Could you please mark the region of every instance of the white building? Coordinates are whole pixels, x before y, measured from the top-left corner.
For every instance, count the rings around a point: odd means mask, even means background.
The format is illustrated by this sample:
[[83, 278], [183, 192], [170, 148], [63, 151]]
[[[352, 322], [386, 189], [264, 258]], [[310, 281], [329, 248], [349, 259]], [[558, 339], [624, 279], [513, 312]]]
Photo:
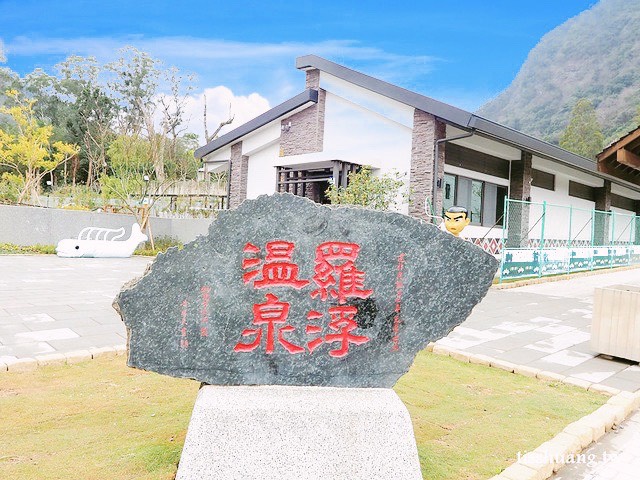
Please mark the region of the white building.
[[[469, 237], [479, 239], [486, 236], [484, 248], [497, 249], [501, 239], [505, 198], [562, 205], [576, 209], [611, 211], [635, 215], [640, 211], [640, 169], [623, 178], [599, 171], [595, 162], [468, 112], [366, 75], [313, 55], [297, 58], [296, 67], [306, 72], [306, 88], [303, 92], [197, 150], [196, 157], [203, 159], [206, 170], [229, 169], [229, 205], [233, 208], [246, 198], [286, 191], [322, 202], [330, 181], [346, 185], [348, 172], [362, 165], [371, 165], [379, 175], [396, 170], [405, 174], [411, 201], [401, 204], [401, 212], [426, 219], [425, 206], [434, 205], [433, 211], [439, 215], [442, 209], [455, 204], [466, 207], [471, 212], [471, 223], [464, 233]], [[535, 214], [524, 203], [517, 221], [509, 220], [508, 246], [529, 246], [529, 239], [536, 234]], [[574, 240], [598, 238], [611, 229], [606, 218], [594, 222], [587, 232], [579, 232]], [[566, 222], [559, 213], [554, 222], [547, 222], [546, 238], [566, 238]], [[632, 243], [640, 243], [640, 234], [636, 231], [632, 236]], [[573, 213], [573, 221], [580, 222], [580, 214]]]

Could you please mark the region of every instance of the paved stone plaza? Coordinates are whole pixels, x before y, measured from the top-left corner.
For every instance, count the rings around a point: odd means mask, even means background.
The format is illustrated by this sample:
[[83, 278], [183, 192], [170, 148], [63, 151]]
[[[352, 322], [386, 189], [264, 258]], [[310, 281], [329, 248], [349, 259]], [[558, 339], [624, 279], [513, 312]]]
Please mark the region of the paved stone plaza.
[[[637, 363], [602, 357], [588, 347], [594, 287], [621, 284], [640, 285], [640, 268], [502, 290], [493, 288], [465, 322], [438, 343], [453, 348], [561, 374], [578, 381], [601, 384], [622, 390], [635, 391], [640, 390], [640, 368]], [[54, 256], [16, 256], [0, 256], [0, 368], [18, 359], [31, 358], [54, 353], [65, 353], [104, 347], [122, 347], [127, 340], [124, 325], [110, 304], [124, 283], [142, 274], [152, 259], [141, 257], [125, 259], [64, 259]], [[585, 452], [594, 461], [565, 466], [556, 476], [557, 480], [635, 480], [640, 467], [640, 413], [636, 412], [621, 427], [609, 433]]]
[[126, 333], [124, 325], [111, 304], [122, 284], [142, 274], [152, 258], [136, 257], [122, 259], [70, 258], [66, 259], [51, 255], [34, 256], [8, 255], [0, 257], [0, 366], [19, 358], [30, 358], [55, 353], [65, 353], [94, 348], [120, 346], [126, 344]]
[[606, 358], [591, 350], [589, 343], [594, 291], [595, 287], [622, 284], [640, 285], [640, 269], [631, 269], [521, 287], [503, 290], [491, 289], [486, 297], [474, 310], [469, 318], [438, 344], [472, 353], [483, 354], [493, 358], [560, 374], [579, 381], [599, 384], [633, 392], [640, 389], [640, 368], [637, 362]]

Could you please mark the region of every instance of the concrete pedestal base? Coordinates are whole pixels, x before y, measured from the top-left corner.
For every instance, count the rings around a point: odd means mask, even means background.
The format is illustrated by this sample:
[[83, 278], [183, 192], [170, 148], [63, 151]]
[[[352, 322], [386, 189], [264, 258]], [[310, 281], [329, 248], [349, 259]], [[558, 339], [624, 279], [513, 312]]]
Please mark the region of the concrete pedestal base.
[[391, 479], [422, 480], [411, 420], [405, 406], [392, 389], [378, 389], [272, 386], [205, 386], [200, 390], [195, 404], [179, 466], [176, 480], [251, 479], [269, 480], [306, 479], [387, 480]]

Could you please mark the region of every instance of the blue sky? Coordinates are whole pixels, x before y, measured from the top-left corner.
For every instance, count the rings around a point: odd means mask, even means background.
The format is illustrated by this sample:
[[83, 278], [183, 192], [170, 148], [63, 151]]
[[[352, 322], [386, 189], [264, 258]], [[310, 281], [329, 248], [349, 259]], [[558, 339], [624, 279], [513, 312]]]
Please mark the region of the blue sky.
[[52, 66], [69, 55], [94, 56], [104, 63], [115, 59], [119, 48], [130, 44], [183, 71], [196, 74], [198, 91], [223, 85], [227, 96], [260, 98], [260, 109], [280, 103], [304, 89], [304, 75], [294, 67], [296, 56], [312, 53], [429, 96], [472, 111], [508, 86], [531, 50], [545, 33], [595, 4], [594, 0], [479, 0], [353, 1], [316, 0], [210, 1], [179, 2], [160, 0], [108, 0], [99, 2], [78, 0], [0, 0], [0, 41], [4, 43], [5, 65], [23, 76], [39, 67], [53, 73]]

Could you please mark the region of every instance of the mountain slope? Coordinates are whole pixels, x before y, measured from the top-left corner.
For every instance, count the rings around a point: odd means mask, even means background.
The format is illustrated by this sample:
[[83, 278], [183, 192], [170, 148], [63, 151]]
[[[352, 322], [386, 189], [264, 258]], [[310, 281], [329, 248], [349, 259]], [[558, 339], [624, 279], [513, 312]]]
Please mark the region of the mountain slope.
[[512, 83], [505, 91], [479, 109], [477, 114], [556, 144], [569, 119], [572, 108], [580, 98], [588, 98], [595, 107], [606, 140], [610, 141], [637, 126], [634, 120], [640, 105], [640, 0], [601, 0], [599, 3], [546, 34], [531, 52]]

